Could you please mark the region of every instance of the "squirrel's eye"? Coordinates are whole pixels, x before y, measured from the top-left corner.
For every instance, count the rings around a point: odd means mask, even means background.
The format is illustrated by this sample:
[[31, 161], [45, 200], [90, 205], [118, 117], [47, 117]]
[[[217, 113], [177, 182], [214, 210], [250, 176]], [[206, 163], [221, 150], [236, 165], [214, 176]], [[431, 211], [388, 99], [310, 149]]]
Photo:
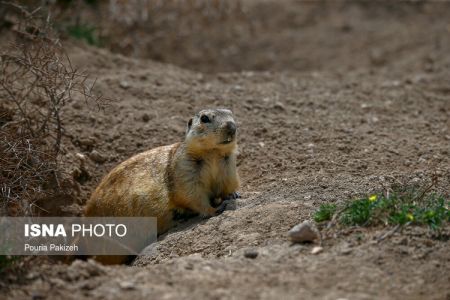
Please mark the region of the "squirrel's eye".
[[207, 123], [211, 122], [209, 117], [205, 115], [202, 115], [200, 119], [202, 123]]

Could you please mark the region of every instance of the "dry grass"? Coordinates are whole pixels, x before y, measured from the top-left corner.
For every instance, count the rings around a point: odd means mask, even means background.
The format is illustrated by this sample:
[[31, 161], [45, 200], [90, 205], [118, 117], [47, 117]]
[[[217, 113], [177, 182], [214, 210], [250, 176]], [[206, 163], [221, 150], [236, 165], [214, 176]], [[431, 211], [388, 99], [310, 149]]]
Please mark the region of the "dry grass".
[[13, 34], [14, 40], [0, 52], [0, 95], [4, 100], [4, 105], [0, 107], [0, 157], [1, 161], [0, 186], [0, 215], [32, 215], [37, 211], [36, 199], [56, 192], [61, 193], [62, 187], [58, 162], [64, 131], [62, 109], [76, 97], [84, 97], [87, 103], [94, 103], [101, 107], [103, 98], [92, 93], [95, 81], [89, 81], [88, 76], [75, 69], [64, 52], [47, 16], [42, 19], [43, 11], [39, 8], [31, 12], [16, 4], [2, 2], [2, 11], [8, 21], [8, 31]]

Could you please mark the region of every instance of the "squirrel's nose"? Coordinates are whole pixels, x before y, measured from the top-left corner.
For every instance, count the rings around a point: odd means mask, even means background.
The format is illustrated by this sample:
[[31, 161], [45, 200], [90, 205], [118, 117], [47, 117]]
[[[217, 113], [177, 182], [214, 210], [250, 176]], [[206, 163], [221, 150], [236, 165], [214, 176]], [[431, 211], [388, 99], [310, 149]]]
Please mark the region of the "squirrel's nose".
[[233, 135], [236, 133], [236, 126], [234, 122], [229, 121], [229, 122], [226, 123], [226, 129], [228, 133], [228, 134]]

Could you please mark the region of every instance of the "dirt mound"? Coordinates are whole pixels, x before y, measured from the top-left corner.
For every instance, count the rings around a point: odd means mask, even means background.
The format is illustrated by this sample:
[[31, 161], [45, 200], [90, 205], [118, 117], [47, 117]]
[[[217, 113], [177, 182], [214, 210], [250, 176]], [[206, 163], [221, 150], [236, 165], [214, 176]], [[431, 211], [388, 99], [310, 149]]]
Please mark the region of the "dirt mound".
[[[280, 1], [198, 1], [183, 5], [170, 1], [150, 6], [146, 20], [138, 20], [135, 6], [124, 3], [120, 7], [123, 13], [113, 18], [107, 9], [100, 11], [103, 27], [101, 33], [105, 46], [115, 52], [139, 58], [148, 58], [181, 66], [185, 68], [208, 73], [252, 71], [315, 71], [319, 70], [345, 72], [363, 67], [376, 69], [384, 67], [405, 69], [443, 67], [433, 62], [447, 56], [449, 40], [447, 19], [450, 3], [420, 1], [408, 3], [401, 2], [377, 3], [350, 1], [331, 1], [317, 2], [284, 0]], [[89, 16], [85, 23], [89, 24]]]

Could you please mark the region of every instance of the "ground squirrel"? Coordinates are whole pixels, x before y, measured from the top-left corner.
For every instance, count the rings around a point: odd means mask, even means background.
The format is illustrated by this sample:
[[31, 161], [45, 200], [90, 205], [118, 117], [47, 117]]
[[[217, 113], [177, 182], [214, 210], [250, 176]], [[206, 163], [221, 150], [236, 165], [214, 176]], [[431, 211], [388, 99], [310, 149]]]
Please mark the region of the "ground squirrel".
[[158, 234], [162, 234], [172, 227], [179, 213], [192, 212], [207, 216], [213, 216], [223, 211], [227, 199], [236, 197], [239, 181], [236, 165], [237, 144], [236, 140], [237, 128], [231, 111], [226, 109], [209, 109], [201, 111], [188, 121], [185, 139], [183, 142], [156, 148], [136, 155], [118, 165], [103, 179], [86, 204], [85, 216], [152, 216], [157, 217]]

